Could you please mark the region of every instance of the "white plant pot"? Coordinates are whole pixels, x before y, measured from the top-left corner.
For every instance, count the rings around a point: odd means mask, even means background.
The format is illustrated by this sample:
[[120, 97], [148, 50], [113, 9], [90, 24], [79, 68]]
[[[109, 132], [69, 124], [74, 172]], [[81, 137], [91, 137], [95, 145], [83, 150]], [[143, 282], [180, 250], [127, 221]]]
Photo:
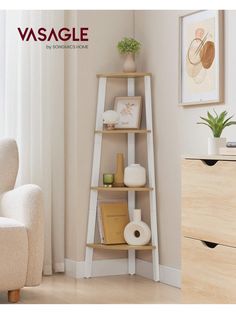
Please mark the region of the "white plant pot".
[[218, 155], [219, 153], [220, 146], [221, 147], [225, 147], [226, 145], [226, 138], [221, 138], [209, 137], [208, 140], [208, 154], [211, 155]]
[[131, 222], [125, 227], [124, 232], [124, 237], [126, 242], [130, 245], [144, 245], [148, 243], [149, 243], [151, 236], [151, 231], [148, 225], [142, 221], [141, 220], [141, 209], [134, 209], [133, 214], [133, 221]]
[[146, 183], [146, 171], [144, 167], [140, 166], [140, 164], [131, 164], [131, 165], [125, 168], [124, 175], [124, 182], [127, 187], [141, 187], [145, 185]]

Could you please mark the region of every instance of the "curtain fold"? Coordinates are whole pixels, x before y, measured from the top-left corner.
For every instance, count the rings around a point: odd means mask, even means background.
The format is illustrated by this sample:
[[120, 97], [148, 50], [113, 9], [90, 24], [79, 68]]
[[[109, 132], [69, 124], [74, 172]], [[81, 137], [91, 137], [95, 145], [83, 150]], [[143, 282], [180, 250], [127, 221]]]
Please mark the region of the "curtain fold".
[[64, 138], [64, 54], [63, 50], [46, 49], [46, 43], [33, 41], [23, 42], [18, 34], [17, 27], [31, 27], [35, 29], [39, 27], [52, 28], [62, 27], [64, 23], [64, 11], [0, 11], [0, 20], [0, 71], [0, 137], [11, 137], [16, 139], [19, 147], [20, 163], [17, 185], [32, 183], [38, 184], [42, 188], [44, 196], [45, 218], [45, 247], [44, 274], [49, 275], [53, 272], [64, 272], [64, 217], [65, 199]]

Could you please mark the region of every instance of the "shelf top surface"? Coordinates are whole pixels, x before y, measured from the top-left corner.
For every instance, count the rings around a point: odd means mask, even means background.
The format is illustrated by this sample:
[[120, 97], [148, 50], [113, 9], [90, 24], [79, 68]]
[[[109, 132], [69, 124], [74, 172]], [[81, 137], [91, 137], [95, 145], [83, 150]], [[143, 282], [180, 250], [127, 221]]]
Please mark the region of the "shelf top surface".
[[183, 155], [182, 157], [183, 159], [204, 160], [215, 160], [232, 161], [236, 161], [236, 155], [206, 155], [201, 154], [197, 155]]
[[152, 130], [142, 129], [116, 129], [112, 130], [95, 130], [95, 133], [111, 134], [115, 134], [132, 133], [150, 133], [151, 131]]
[[127, 250], [131, 249], [142, 250], [151, 250], [155, 248], [155, 246], [150, 245], [152, 244], [144, 245], [137, 245], [119, 244], [112, 244], [106, 245], [108, 244], [94, 243], [90, 243], [86, 246], [97, 249], [112, 250]]
[[98, 79], [99, 77], [112, 78], [134, 78], [138, 77], [151, 76], [151, 73], [147, 72], [134, 72], [130, 73], [120, 72], [115, 72], [111, 73], [98, 73], [97, 75]]
[[149, 191], [153, 190], [153, 188], [144, 186], [145, 187], [112, 187], [96, 186], [92, 186], [91, 188], [92, 190], [105, 191], [115, 192], [122, 191]]

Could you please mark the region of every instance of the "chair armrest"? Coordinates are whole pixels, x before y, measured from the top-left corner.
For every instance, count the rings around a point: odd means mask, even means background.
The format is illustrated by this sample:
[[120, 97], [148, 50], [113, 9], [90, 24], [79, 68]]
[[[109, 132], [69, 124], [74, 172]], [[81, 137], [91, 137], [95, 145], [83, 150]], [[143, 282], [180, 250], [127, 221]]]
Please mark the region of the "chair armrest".
[[44, 228], [42, 192], [38, 186], [29, 184], [19, 187], [15, 189], [2, 194], [1, 201], [1, 215], [5, 217], [14, 219], [24, 224], [27, 230], [28, 234], [28, 266], [26, 282], [26, 286], [32, 286], [40, 284], [42, 276], [43, 257], [44, 247]]

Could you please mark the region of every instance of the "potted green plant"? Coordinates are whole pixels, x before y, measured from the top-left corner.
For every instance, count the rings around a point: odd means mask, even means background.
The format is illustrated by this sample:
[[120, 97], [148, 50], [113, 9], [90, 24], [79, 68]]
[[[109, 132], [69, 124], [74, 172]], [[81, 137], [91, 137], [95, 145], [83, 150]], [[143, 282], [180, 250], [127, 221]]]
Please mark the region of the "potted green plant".
[[129, 38], [125, 37], [125, 38], [118, 42], [117, 47], [119, 52], [123, 55], [125, 55], [125, 61], [123, 67], [123, 71], [126, 72], [134, 72], [136, 71], [136, 67], [134, 59], [134, 55], [140, 50], [141, 45], [142, 44], [133, 38]]
[[228, 113], [227, 111], [224, 111], [219, 114], [214, 110], [214, 114], [211, 114], [208, 110], [207, 115], [207, 117], [199, 117], [201, 118], [203, 122], [197, 122], [197, 124], [202, 124], [207, 126], [211, 129], [213, 136], [208, 138], [208, 154], [219, 154], [219, 149], [220, 147], [224, 147], [226, 144], [226, 138], [222, 138], [221, 135], [224, 129], [229, 126], [236, 124], [236, 121], [232, 121], [233, 115], [229, 117], [227, 117]]

